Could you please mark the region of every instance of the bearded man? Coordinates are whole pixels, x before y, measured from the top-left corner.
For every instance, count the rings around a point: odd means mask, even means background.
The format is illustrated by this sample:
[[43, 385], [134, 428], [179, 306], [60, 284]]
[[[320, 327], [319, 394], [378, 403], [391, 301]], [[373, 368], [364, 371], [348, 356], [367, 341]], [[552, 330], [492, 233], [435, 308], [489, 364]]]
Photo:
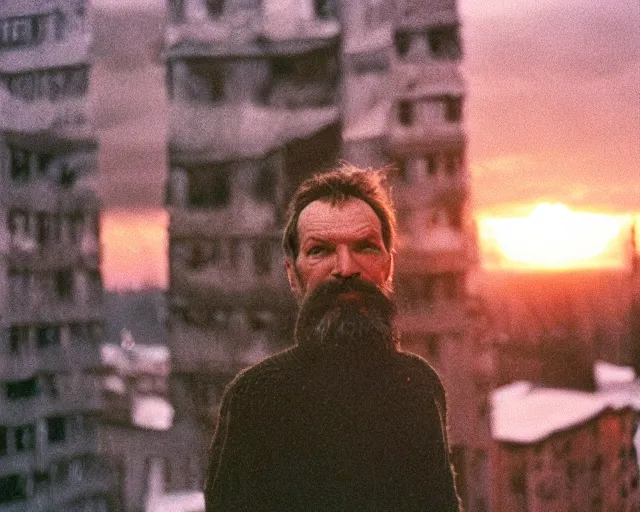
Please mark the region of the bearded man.
[[206, 511], [459, 511], [447, 440], [445, 395], [439, 376], [422, 358], [401, 351], [393, 321], [395, 309], [391, 298], [394, 261], [395, 213], [384, 185], [383, 171], [363, 170], [345, 165], [338, 169], [314, 176], [303, 183], [292, 197], [283, 239], [285, 263], [290, 285], [300, 304], [294, 346], [240, 373], [225, 391], [211, 448], [205, 493]]

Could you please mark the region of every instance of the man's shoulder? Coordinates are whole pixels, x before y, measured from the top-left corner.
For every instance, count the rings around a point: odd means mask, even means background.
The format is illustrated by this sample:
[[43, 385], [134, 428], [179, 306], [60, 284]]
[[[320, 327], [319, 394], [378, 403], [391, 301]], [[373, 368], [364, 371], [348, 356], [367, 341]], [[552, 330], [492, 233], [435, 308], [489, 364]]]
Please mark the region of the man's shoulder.
[[273, 355], [256, 364], [241, 371], [231, 382], [227, 388], [227, 393], [243, 394], [252, 391], [263, 388], [266, 384], [288, 378], [292, 372], [296, 370], [300, 365], [300, 359], [297, 348], [294, 346]]
[[440, 377], [436, 370], [423, 358], [413, 353], [402, 351], [397, 351], [395, 358], [398, 365], [417, 383], [429, 386], [436, 395], [444, 397], [444, 388]]

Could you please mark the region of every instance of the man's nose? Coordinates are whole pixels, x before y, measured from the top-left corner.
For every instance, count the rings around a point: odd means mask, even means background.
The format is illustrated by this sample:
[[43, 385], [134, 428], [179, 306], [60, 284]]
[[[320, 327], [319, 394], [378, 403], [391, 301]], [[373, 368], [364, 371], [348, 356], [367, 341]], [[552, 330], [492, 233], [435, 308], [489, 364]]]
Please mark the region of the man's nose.
[[348, 247], [338, 247], [335, 254], [335, 262], [333, 272], [333, 276], [337, 278], [345, 278], [354, 276], [358, 277], [360, 273], [359, 268]]

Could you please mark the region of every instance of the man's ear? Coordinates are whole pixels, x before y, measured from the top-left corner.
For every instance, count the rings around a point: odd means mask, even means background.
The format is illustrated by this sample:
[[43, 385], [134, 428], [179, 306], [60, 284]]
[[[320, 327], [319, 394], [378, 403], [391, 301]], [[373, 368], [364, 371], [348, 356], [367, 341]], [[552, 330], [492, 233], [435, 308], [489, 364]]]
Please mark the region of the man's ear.
[[389, 259], [387, 271], [387, 278], [386, 278], [389, 283], [392, 283], [393, 281], [395, 265], [395, 257], [396, 253], [395, 249], [392, 249], [389, 253]]
[[297, 299], [301, 298], [303, 294], [302, 284], [301, 283], [296, 269], [295, 264], [288, 256], [285, 260], [285, 266], [290, 287], [291, 290]]

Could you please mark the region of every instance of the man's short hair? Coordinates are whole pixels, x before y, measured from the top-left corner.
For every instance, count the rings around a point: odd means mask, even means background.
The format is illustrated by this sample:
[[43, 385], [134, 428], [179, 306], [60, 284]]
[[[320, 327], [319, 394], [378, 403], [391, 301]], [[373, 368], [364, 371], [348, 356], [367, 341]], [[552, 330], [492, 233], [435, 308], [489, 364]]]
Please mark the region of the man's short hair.
[[317, 200], [328, 202], [334, 206], [353, 198], [361, 199], [371, 207], [378, 217], [381, 223], [383, 243], [389, 252], [393, 249], [396, 233], [396, 217], [392, 201], [385, 185], [389, 168], [383, 168], [375, 169], [371, 168], [363, 169], [343, 162], [339, 167], [325, 172], [316, 174], [302, 183], [295, 192], [289, 204], [286, 223], [282, 243], [285, 254], [294, 263], [299, 253], [299, 242], [297, 226], [299, 215], [306, 206]]

